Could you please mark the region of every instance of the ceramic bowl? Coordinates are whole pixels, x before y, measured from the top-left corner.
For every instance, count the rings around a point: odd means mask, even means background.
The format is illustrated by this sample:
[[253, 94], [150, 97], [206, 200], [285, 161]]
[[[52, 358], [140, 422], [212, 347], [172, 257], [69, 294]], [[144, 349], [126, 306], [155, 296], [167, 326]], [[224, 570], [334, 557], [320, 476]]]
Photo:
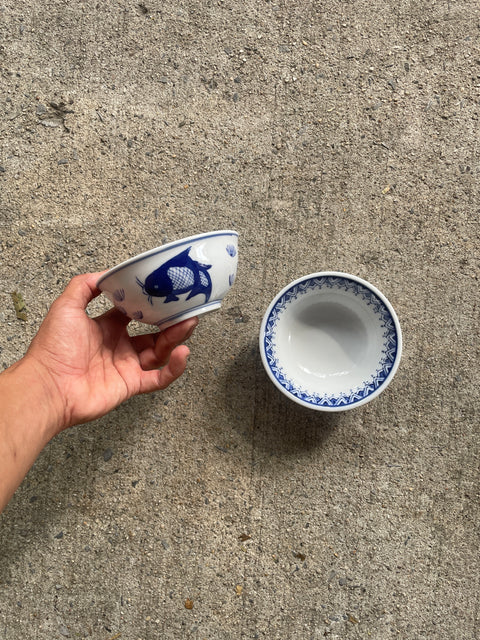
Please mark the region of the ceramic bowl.
[[330, 412], [347, 410], [367, 403], [382, 393], [391, 381], [399, 365], [402, 348], [402, 335], [397, 315], [386, 297], [372, 285], [358, 277], [340, 272], [323, 272], [307, 275], [289, 284], [276, 296], [265, 313], [260, 332], [260, 349], [263, 363], [267, 373], [273, 382], [287, 397], [308, 408]]
[[114, 305], [130, 318], [147, 324], [159, 326], [162, 330], [185, 319], [218, 309], [235, 280], [238, 257], [238, 233], [226, 230], [196, 235], [166, 244], [136, 256], [116, 266], [107, 272], [99, 279], [97, 286], [111, 301]]

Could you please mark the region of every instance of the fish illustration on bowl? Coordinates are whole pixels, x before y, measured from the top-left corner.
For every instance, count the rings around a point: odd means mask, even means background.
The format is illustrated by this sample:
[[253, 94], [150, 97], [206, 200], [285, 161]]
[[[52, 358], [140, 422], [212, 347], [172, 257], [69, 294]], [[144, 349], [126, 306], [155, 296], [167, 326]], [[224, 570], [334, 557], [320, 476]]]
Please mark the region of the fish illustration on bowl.
[[136, 281], [153, 306], [153, 298], [165, 298], [164, 303], [180, 300], [178, 296], [188, 293], [186, 301], [198, 295], [205, 295], [205, 304], [209, 301], [212, 289], [212, 281], [208, 271], [212, 265], [202, 264], [192, 259], [189, 254], [192, 247], [189, 247], [166, 262], [147, 276], [144, 283], [137, 276]]

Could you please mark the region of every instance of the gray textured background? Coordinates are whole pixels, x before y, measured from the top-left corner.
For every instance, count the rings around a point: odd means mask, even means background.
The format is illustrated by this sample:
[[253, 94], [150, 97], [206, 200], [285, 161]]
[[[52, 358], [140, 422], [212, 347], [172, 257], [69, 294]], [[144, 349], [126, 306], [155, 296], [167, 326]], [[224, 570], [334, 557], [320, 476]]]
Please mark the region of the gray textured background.
[[[221, 311], [203, 317], [192, 342], [188, 373], [165, 393], [134, 399], [100, 421], [65, 432], [48, 446], [0, 519], [0, 639], [225, 639], [416, 638], [468, 640], [478, 637], [479, 595], [478, 343], [480, 10], [477, 0], [440, 1], [166, 0], [81, 2], [0, 0], [0, 363], [7, 367], [23, 353], [52, 300], [75, 273], [103, 269], [140, 251], [196, 232], [235, 227], [241, 236], [238, 278]], [[290, 403], [268, 382], [257, 352], [257, 335], [263, 311], [277, 291], [299, 275], [325, 269], [344, 270], [366, 278], [384, 292], [397, 310], [404, 333], [404, 357], [394, 382], [377, 401], [345, 414], [325, 416]], [[28, 322], [17, 321], [9, 292], [20, 291], [28, 307]], [[93, 314], [109, 306], [101, 299], [92, 308]]]

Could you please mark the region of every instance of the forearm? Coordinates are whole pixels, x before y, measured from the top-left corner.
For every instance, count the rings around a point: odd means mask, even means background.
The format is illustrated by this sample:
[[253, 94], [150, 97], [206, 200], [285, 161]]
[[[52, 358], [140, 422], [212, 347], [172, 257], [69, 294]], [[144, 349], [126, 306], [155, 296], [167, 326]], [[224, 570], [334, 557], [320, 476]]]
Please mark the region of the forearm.
[[27, 356], [0, 374], [0, 512], [2, 511], [44, 447], [59, 429], [59, 415], [55, 403], [55, 399], [42, 377], [41, 366]]

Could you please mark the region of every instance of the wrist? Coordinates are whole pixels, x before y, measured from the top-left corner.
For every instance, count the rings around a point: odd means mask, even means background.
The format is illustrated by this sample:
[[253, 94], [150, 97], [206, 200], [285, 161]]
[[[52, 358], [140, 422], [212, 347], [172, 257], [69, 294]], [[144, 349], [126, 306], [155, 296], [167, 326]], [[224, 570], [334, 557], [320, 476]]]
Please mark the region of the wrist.
[[55, 391], [44, 377], [45, 373], [35, 360], [25, 357], [0, 374], [0, 513], [5, 506], [41, 451], [53, 436], [61, 430], [61, 409]]
[[45, 367], [33, 357], [27, 355], [2, 373], [0, 377], [2, 384], [0, 388], [2, 395], [7, 392], [9, 400], [9, 406], [15, 411], [17, 416], [21, 416], [25, 427], [34, 429], [32, 436], [34, 440], [39, 442], [42, 447], [62, 429], [64, 410], [62, 401], [59, 392]]

